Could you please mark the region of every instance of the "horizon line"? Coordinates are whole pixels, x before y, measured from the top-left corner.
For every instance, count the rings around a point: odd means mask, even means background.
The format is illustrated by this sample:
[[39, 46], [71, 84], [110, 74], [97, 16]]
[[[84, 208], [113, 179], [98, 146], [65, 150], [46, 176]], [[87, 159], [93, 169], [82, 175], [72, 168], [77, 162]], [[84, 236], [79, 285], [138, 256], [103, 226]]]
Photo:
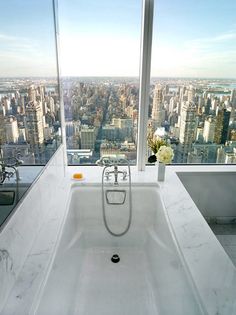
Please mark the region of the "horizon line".
[[[138, 76], [111, 76], [109, 75], [99, 76], [93, 75], [95, 76], [89, 76], [69, 75], [64, 75], [59, 78], [57, 77], [59, 76], [0, 76], [0, 79], [51, 79], [70, 78], [131, 78], [140, 79], [140, 77]], [[182, 76], [153, 76], [149, 78], [152, 79], [205, 79], [205, 80], [209, 79], [220, 80], [236, 80], [236, 77], [200, 77]]]

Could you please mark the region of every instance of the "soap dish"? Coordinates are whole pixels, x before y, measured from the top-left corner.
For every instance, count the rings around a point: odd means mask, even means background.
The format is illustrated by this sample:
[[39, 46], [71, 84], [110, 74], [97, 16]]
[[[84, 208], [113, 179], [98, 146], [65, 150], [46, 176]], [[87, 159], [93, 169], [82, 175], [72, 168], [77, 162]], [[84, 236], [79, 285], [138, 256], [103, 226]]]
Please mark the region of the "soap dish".
[[72, 179], [77, 181], [81, 181], [84, 180], [84, 177], [82, 173], [75, 173], [72, 175]]
[[75, 181], [81, 181], [85, 180], [85, 177], [81, 178], [76, 178], [72, 177], [71, 179]]

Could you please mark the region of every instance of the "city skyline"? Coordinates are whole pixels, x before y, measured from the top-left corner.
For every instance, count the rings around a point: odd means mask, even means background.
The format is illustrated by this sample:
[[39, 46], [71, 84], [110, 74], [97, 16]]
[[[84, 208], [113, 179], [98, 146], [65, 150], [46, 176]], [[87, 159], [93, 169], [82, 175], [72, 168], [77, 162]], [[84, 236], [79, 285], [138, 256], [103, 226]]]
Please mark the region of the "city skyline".
[[[177, 79], [169, 78], [153, 80], [150, 86], [150, 94], [149, 115], [147, 129], [149, 135], [157, 135], [169, 139], [175, 153], [173, 163], [236, 163], [236, 81], [231, 80]], [[94, 164], [100, 157], [108, 154], [124, 156], [132, 163], [136, 164], [138, 125], [139, 101], [139, 85], [137, 79], [107, 78], [109, 77], [85, 79], [69, 77], [62, 79], [63, 99], [65, 114], [65, 131], [69, 164]], [[60, 126], [59, 96], [56, 91], [57, 80], [24, 79], [1, 80], [0, 105], [0, 140], [3, 156], [10, 156], [20, 151], [23, 160], [34, 164], [40, 163], [48, 158], [60, 139], [59, 125]]]
[[[236, 24], [234, 14], [236, 5], [233, 0], [227, 2], [217, 1], [180, 1], [175, 0], [170, 3], [162, 1], [155, 3], [155, 10], [152, 58], [152, 77], [225, 78], [235, 78], [236, 68]], [[94, 1], [69, 1], [59, 0], [59, 13], [61, 57], [60, 65], [62, 76], [99, 77], [137, 77], [139, 73], [139, 59], [141, 24], [141, 1], [128, 1], [110, 2], [106, 0], [98, 2]], [[20, 1], [12, 0], [0, 3], [1, 11], [6, 13], [0, 22], [1, 58], [0, 65], [2, 77], [49, 76], [54, 76], [56, 72], [55, 49], [52, 8], [52, 2], [45, 0], [37, 4], [29, 0]], [[9, 23], [9, 13], [11, 17], [11, 23]]]

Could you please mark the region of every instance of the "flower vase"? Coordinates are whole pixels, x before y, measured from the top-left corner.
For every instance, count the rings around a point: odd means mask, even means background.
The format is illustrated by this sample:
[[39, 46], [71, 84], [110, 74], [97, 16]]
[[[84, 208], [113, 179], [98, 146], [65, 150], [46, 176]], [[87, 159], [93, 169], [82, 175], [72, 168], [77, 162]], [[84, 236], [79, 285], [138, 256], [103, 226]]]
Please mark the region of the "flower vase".
[[164, 163], [160, 162], [158, 164], [158, 181], [164, 181], [165, 177], [165, 171], [166, 165]]

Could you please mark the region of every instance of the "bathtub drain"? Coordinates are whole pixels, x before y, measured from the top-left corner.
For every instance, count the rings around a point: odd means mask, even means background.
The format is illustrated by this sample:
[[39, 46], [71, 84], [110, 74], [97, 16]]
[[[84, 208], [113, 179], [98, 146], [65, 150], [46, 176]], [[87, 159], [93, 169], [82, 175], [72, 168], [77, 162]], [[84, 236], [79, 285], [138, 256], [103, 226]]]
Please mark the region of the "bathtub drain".
[[120, 261], [120, 257], [116, 254], [114, 254], [111, 259], [112, 262], [114, 263], [118, 263]]

